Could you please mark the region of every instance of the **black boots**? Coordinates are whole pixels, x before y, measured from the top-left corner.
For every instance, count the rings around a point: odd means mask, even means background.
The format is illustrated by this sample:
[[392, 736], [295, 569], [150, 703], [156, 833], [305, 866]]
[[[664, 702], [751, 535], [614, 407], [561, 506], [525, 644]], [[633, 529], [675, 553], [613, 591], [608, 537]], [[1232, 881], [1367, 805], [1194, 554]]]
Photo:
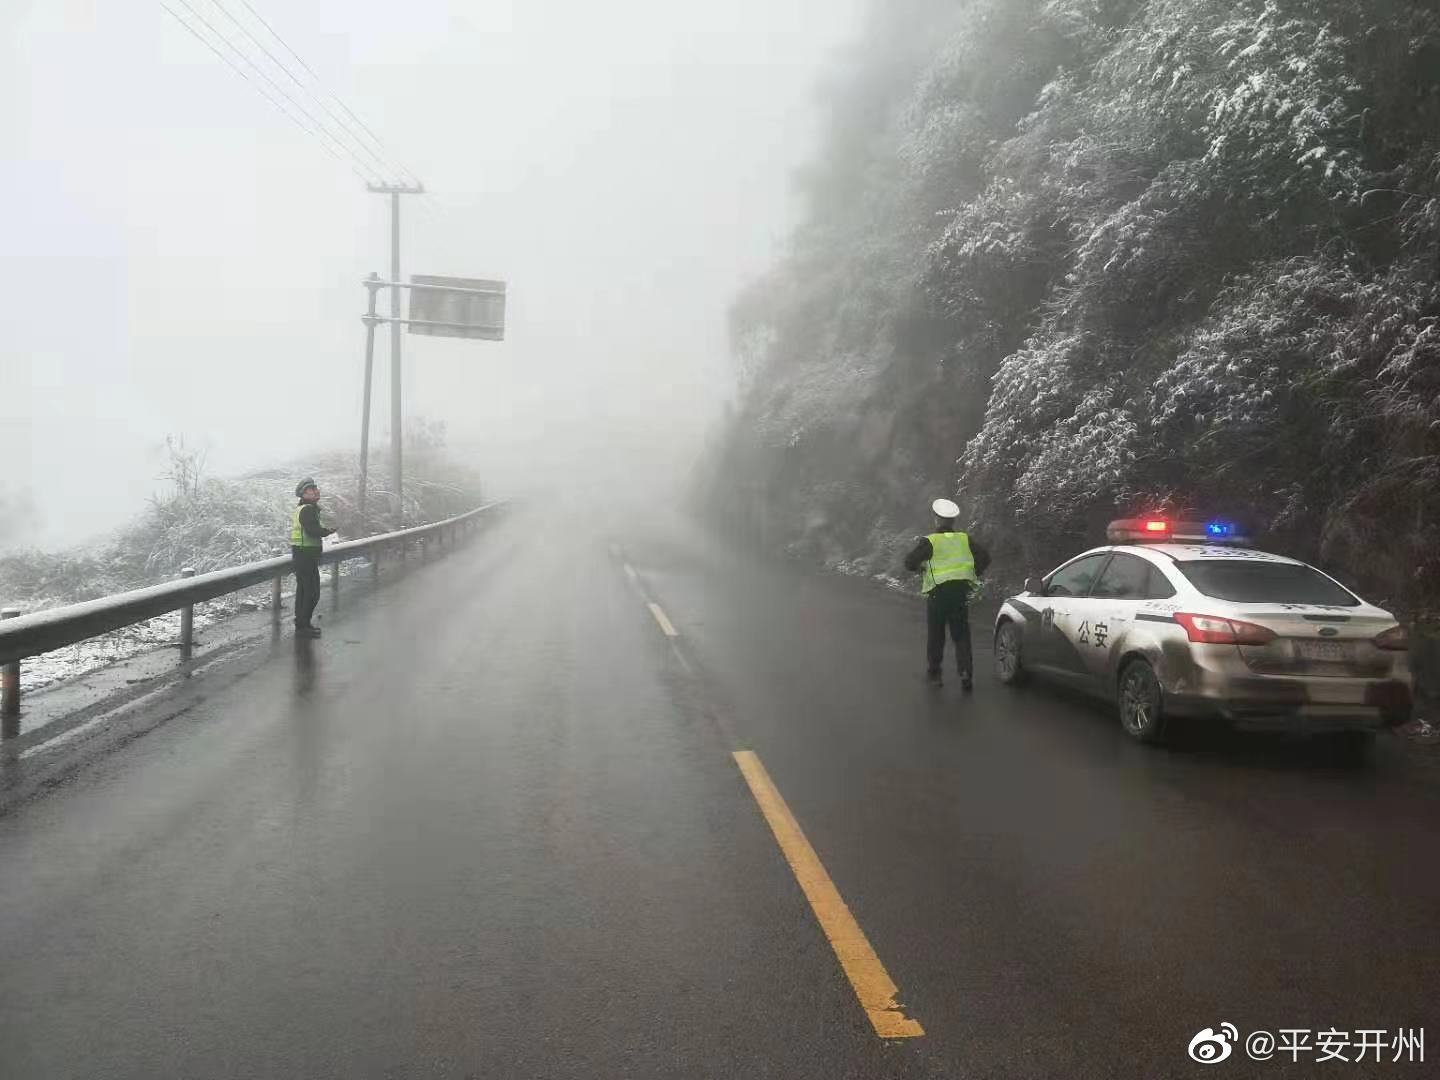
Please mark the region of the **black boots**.
[[[943, 679], [940, 670], [931, 670], [926, 672], [926, 682], [930, 687], [943, 687]], [[973, 691], [973, 678], [970, 672], [959, 671], [960, 684], [963, 691], [968, 692]]]

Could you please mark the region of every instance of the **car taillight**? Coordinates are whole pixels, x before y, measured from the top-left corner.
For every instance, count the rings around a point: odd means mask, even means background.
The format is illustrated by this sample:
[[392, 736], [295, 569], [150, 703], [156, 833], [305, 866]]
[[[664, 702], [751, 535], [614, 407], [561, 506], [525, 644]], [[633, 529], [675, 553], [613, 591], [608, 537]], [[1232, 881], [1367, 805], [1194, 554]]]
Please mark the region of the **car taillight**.
[[1264, 645], [1274, 640], [1277, 636], [1274, 631], [1256, 624], [1213, 616], [1180, 612], [1173, 616], [1186, 630], [1189, 640], [1194, 643], [1249, 645]]
[[1380, 649], [1401, 651], [1408, 650], [1408, 633], [1402, 625], [1396, 625], [1379, 634], [1374, 640], [1374, 644]]

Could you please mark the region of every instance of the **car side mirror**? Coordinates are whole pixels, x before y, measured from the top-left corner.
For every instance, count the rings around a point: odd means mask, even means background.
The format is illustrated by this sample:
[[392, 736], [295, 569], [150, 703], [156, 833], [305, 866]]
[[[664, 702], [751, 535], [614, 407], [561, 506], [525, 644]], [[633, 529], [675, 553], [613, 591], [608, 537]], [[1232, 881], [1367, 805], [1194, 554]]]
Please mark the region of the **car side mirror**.
[[1045, 585], [1043, 579], [1034, 577], [1029, 577], [1025, 579], [1024, 590], [1027, 594], [1041, 596], [1045, 595]]

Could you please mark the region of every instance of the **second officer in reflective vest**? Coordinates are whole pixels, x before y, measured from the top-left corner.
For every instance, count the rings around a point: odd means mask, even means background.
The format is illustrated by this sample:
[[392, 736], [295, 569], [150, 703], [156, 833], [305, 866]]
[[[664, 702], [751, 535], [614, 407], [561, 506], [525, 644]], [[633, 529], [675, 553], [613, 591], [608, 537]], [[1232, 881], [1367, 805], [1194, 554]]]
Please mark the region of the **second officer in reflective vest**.
[[324, 538], [336, 532], [321, 522], [318, 504], [320, 492], [315, 480], [308, 477], [297, 484], [295, 491], [299, 502], [292, 514], [291, 531], [292, 565], [296, 581], [295, 606], [294, 611], [296, 636], [319, 638], [322, 632], [311, 621], [320, 596], [320, 561]]
[[942, 667], [947, 628], [954, 645], [958, 672], [963, 690], [970, 690], [973, 685], [973, 656], [968, 620], [968, 599], [990, 562], [989, 552], [966, 532], [954, 528], [960, 512], [955, 502], [941, 498], [932, 504], [935, 520], [935, 532], [917, 539], [916, 547], [904, 558], [907, 570], [922, 573], [922, 591], [927, 597], [927, 680], [936, 687], [942, 684]]

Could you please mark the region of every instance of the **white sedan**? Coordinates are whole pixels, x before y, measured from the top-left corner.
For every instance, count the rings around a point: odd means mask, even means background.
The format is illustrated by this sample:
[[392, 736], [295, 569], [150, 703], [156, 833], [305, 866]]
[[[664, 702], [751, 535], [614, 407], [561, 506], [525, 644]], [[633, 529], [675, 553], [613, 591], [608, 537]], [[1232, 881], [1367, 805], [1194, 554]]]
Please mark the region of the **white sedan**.
[[1124, 731], [1143, 742], [1160, 740], [1171, 717], [1215, 717], [1244, 728], [1328, 733], [1352, 731], [1361, 742], [1377, 729], [1407, 721], [1413, 705], [1406, 633], [1389, 612], [1366, 602], [1326, 574], [1301, 561], [1249, 548], [1225, 522], [1176, 522], [1155, 518], [1117, 521], [1108, 528], [1109, 545], [1084, 552], [1003, 602], [995, 624], [995, 668], [1002, 682], [1016, 685], [1032, 673], [1115, 701]]

